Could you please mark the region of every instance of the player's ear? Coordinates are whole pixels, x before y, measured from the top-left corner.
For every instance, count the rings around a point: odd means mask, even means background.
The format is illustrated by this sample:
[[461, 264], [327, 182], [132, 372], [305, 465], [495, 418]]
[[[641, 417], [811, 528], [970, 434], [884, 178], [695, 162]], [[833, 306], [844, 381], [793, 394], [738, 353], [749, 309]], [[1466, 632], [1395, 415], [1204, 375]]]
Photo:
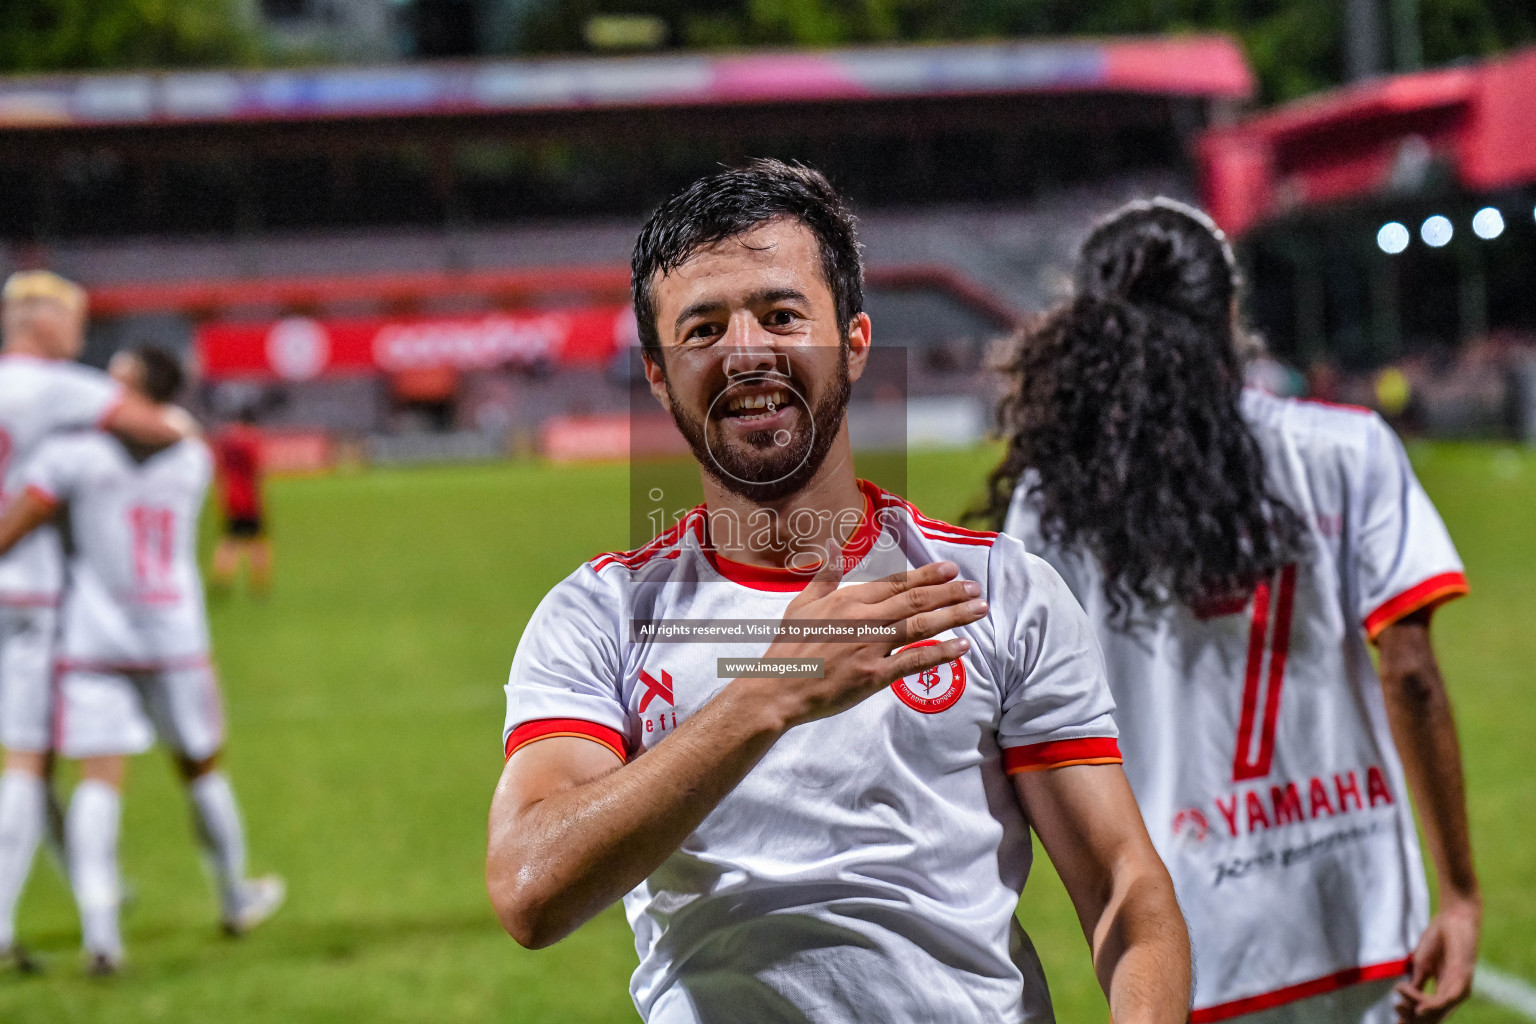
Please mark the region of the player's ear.
[[660, 350], [645, 349], [642, 353], [644, 371], [651, 392], [664, 409], [671, 413], [670, 400], [666, 385], [666, 373], [663, 361], [664, 357]]
[[850, 322], [848, 332], [848, 373], [850, 382], [855, 382], [859, 380], [867, 364], [872, 337], [872, 325], [867, 313], [859, 312]]

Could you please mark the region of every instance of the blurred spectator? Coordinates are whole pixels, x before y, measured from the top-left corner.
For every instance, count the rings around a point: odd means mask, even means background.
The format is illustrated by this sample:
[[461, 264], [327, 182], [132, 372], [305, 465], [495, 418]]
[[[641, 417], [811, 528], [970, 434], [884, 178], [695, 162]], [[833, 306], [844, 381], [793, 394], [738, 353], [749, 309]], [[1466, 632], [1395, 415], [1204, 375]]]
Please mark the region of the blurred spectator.
[[1326, 358], [1320, 358], [1314, 360], [1308, 367], [1306, 373], [1306, 395], [1314, 400], [1337, 403], [1340, 399], [1340, 373], [1336, 363]]
[[1300, 373], [1275, 359], [1266, 352], [1249, 361], [1245, 374], [1245, 383], [1249, 386], [1282, 397], [1297, 397], [1306, 393], [1306, 382]]
[[243, 563], [247, 566], [250, 589], [259, 596], [265, 596], [270, 589], [272, 566], [271, 544], [266, 529], [261, 483], [262, 471], [262, 436], [256, 425], [256, 413], [254, 407], [246, 407], [237, 421], [227, 427], [213, 442], [219, 496], [224, 517], [223, 534], [215, 550], [210, 585], [213, 593], [226, 593], [231, 589]]

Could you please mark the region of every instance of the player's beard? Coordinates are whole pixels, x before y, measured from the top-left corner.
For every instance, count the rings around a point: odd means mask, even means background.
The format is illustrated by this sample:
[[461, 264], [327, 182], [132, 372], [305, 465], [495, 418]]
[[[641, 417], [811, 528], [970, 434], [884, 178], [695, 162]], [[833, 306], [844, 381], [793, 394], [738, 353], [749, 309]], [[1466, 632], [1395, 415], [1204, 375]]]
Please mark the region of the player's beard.
[[813, 429], [797, 429], [787, 445], [776, 444], [771, 431], [750, 432], [738, 443], [728, 442], [714, 419], [706, 423], [688, 413], [673, 390], [670, 378], [666, 381], [674, 421], [703, 469], [727, 490], [754, 503], [772, 503], [801, 491], [821, 468], [840, 429], [851, 394], [847, 345], [842, 345], [832, 386], [814, 400], [809, 421]]

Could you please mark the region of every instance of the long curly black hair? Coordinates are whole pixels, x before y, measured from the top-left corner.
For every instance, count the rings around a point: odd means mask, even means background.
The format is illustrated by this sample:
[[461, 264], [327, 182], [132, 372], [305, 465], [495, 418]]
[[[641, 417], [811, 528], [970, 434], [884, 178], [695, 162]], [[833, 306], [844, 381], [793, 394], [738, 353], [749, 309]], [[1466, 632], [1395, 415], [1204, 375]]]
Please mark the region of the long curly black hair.
[[1229, 244], [1208, 217], [1185, 204], [1163, 199], [1129, 204], [1098, 225], [1084, 244], [1076, 275], [1075, 296], [1014, 337], [1001, 365], [1009, 386], [998, 412], [998, 425], [1009, 447], [990, 477], [987, 497], [971, 516], [1001, 529], [1014, 491], [1027, 478], [1045, 539], [1064, 550], [1085, 550], [1099, 560], [1113, 617], [1126, 624], [1136, 603], [1153, 608], [1175, 601], [1194, 607], [1235, 598], [1300, 554], [1305, 537], [1301, 518], [1268, 489], [1260, 447], [1239, 411], [1244, 363], [1252, 344], [1235, 315], [1241, 275]]

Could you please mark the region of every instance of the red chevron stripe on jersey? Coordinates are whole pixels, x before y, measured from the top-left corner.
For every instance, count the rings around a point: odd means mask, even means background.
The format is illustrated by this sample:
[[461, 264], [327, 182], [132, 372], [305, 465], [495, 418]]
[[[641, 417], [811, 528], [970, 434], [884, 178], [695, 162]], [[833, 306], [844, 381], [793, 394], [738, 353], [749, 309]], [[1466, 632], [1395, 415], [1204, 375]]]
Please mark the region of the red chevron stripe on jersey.
[[922, 534], [930, 539], [979, 546], [990, 546], [998, 536], [996, 532], [971, 530], [928, 517], [910, 503], [889, 492], [879, 490], [879, 508], [896, 508], [905, 511]]
[[638, 548], [627, 551], [604, 553], [589, 561], [594, 570], [599, 571], [614, 563], [632, 570], [638, 568], [656, 557], [676, 557], [675, 552], [662, 553], [680, 542], [685, 534], [691, 530], [702, 538], [704, 506], [700, 505], [691, 510], [669, 529]]
[[1116, 738], [1110, 737], [1090, 737], [1035, 744], [1003, 749], [1004, 769], [1009, 775], [1077, 765], [1118, 764], [1123, 762]]
[[505, 747], [505, 758], [509, 760], [519, 749], [537, 741], [558, 737], [573, 737], [591, 740], [609, 748], [622, 762], [627, 761], [624, 740], [620, 733], [609, 727], [578, 719], [544, 719], [523, 723], [508, 736]]

